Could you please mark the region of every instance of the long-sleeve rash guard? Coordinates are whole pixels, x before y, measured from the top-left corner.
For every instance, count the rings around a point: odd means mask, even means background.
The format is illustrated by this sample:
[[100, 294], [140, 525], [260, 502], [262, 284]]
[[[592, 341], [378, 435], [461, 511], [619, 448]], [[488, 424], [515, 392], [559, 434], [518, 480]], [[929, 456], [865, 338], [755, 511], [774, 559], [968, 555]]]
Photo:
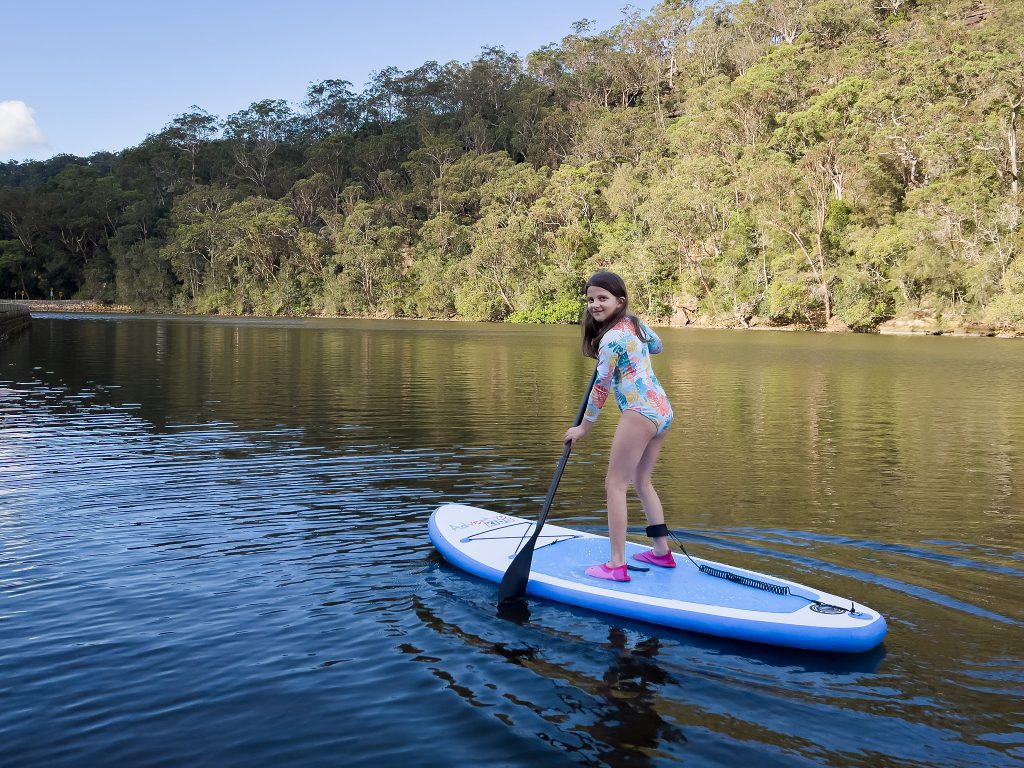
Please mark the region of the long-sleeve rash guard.
[[624, 317], [603, 335], [599, 346], [596, 381], [589, 399], [584, 419], [591, 422], [596, 421], [610, 391], [614, 391], [615, 399], [620, 411], [634, 410], [654, 422], [659, 435], [669, 428], [673, 416], [673, 411], [665, 392], [654, 373], [649, 355], [660, 353], [663, 348], [660, 339], [646, 323], [637, 319], [643, 334], [650, 340], [645, 343], [637, 334], [631, 318]]

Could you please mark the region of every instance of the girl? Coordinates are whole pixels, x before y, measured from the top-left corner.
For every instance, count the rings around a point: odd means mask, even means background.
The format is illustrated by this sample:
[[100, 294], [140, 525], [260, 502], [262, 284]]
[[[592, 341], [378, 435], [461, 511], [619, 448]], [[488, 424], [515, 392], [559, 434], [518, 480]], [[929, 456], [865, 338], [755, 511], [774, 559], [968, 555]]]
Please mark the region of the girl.
[[630, 581], [625, 560], [627, 520], [626, 494], [628, 485], [632, 483], [640, 499], [648, 523], [647, 534], [653, 538], [654, 548], [635, 555], [635, 559], [662, 567], [675, 567], [675, 561], [668, 549], [668, 533], [660, 500], [651, 482], [651, 476], [673, 412], [666, 395], [652, 369], [650, 355], [662, 351], [660, 339], [645, 323], [627, 312], [628, 300], [625, 284], [617, 274], [601, 270], [588, 279], [585, 290], [587, 303], [582, 319], [584, 355], [597, 359], [597, 376], [582, 423], [567, 430], [563, 439], [573, 443], [587, 435], [597, 419], [612, 387], [622, 414], [613, 439], [606, 478], [608, 522], [611, 556], [608, 562], [586, 568], [586, 575], [613, 581]]

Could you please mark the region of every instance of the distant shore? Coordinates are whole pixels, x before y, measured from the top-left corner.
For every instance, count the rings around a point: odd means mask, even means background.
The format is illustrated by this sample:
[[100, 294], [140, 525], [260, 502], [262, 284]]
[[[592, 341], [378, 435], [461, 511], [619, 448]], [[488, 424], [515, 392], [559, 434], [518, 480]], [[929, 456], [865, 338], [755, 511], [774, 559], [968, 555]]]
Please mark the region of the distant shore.
[[[1024, 326], [989, 325], [980, 323], [958, 322], [924, 316], [911, 318], [899, 318], [886, 321], [868, 332], [883, 335], [934, 335], [970, 337], [1024, 338]], [[104, 304], [89, 300], [21, 300], [0, 303], [18, 304], [35, 313], [118, 314], [145, 314], [128, 305]], [[826, 328], [815, 328], [808, 325], [772, 325], [755, 319], [746, 325], [739, 323], [685, 323], [671, 322], [663, 327], [744, 330], [843, 333], [855, 332], [840, 321], [834, 321]], [[359, 319], [382, 319], [369, 317]], [[237, 316], [241, 318], [255, 316]]]
[[73, 313], [120, 313], [129, 314], [137, 312], [132, 307], [125, 305], [107, 305], [88, 300], [14, 300], [5, 303], [17, 304], [26, 307], [30, 312]]

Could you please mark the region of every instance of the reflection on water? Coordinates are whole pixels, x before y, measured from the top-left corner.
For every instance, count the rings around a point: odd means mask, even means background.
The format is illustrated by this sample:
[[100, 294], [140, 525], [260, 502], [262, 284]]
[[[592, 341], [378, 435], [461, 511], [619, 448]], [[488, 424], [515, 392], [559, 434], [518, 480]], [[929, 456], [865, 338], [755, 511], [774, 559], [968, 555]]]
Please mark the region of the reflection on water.
[[[426, 518], [437, 504], [457, 500], [532, 518], [537, 512], [589, 373], [574, 329], [410, 322], [209, 320], [36, 317], [32, 331], [0, 350], [0, 650], [3, 765], [359, 764], [702, 765], [1024, 765], [1021, 713], [1024, 691], [1021, 511], [1024, 507], [1024, 350], [1019, 341], [664, 330], [667, 351], [654, 361], [679, 414], [656, 475], [672, 527], [700, 555], [812, 584], [882, 610], [891, 626], [884, 648], [850, 658], [801, 653], [687, 634], [535, 601], [518, 621], [495, 616], [496, 587], [444, 565], [426, 539]], [[603, 530], [602, 478], [615, 417], [610, 412], [572, 455], [551, 518], [586, 530]], [[642, 519], [635, 507], [633, 534], [642, 539]]]

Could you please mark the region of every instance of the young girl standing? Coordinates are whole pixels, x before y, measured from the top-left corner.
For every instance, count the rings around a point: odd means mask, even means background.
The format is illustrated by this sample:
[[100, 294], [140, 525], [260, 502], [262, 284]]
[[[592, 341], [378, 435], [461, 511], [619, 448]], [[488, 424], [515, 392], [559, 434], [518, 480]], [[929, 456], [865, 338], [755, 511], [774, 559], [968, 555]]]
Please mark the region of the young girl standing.
[[675, 567], [675, 561], [668, 548], [668, 532], [661, 503], [650, 479], [674, 412], [652, 368], [650, 356], [663, 350], [660, 340], [647, 324], [628, 313], [628, 297], [623, 279], [613, 272], [600, 271], [588, 280], [585, 290], [587, 303], [582, 319], [584, 355], [597, 359], [597, 375], [582, 424], [568, 429], [563, 439], [574, 443], [589, 433], [612, 389], [622, 414], [613, 439], [605, 483], [611, 556], [608, 562], [586, 568], [587, 576], [614, 581], [630, 581], [624, 556], [627, 522], [626, 488], [632, 483], [640, 499], [648, 523], [647, 534], [653, 538], [654, 548], [633, 556], [638, 560], [662, 567]]

